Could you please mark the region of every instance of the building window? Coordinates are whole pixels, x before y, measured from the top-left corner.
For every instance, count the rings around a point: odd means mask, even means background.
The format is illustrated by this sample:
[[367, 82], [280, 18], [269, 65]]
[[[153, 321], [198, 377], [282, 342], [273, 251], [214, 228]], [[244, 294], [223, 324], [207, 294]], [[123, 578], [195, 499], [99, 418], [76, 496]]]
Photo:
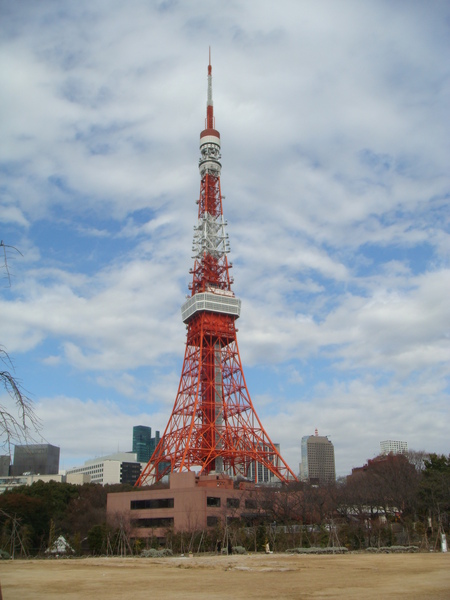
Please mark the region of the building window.
[[163, 527], [173, 527], [174, 523], [174, 519], [169, 517], [165, 518], [161, 517], [162, 518], [148, 518], [132, 520], [131, 523], [132, 527], [137, 528], [142, 528]]
[[130, 501], [130, 510], [151, 509], [170, 508], [174, 508], [174, 499], [170, 498], [164, 499], [157, 499], [135, 500]]
[[239, 518], [241, 517], [232, 516], [227, 516], [226, 519], [227, 525], [229, 525], [233, 523], [239, 523], [241, 519]]
[[245, 508], [248, 509], [255, 509], [257, 508], [257, 504], [256, 499], [246, 499], [245, 502]]
[[215, 526], [218, 524], [219, 520], [219, 518], [215, 516], [207, 516], [207, 526], [210, 527]]
[[220, 507], [221, 505], [221, 499], [218, 497], [207, 497], [207, 506], [210, 507]]
[[227, 498], [227, 507], [230, 508], [239, 508], [240, 504], [240, 502], [238, 498]]

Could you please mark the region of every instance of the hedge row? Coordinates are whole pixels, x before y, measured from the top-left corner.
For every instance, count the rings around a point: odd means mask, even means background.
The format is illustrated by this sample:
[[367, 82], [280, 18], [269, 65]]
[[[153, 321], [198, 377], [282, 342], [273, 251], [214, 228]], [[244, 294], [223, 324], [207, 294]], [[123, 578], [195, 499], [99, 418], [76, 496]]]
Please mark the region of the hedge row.
[[319, 547], [312, 547], [308, 548], [298, 548], [288, 549], [284, 552], [294, 554], [340, 554], [348, 552], [348, 549], [345, 547], [329, 547], [325, 548]]
[[159, 549], [150, 548], [150, 549], [143, 550], [140, 555], [141, 557], [148, 558], [159, 558], [163, 557], [172, 556], [173, 554], [172, 550], [166, 548], [157, 550]]
[[419, 546], [391, 546], [389, 547], [369, 547], [365, 550], [370, 553], [406, 553], [419, 552]]

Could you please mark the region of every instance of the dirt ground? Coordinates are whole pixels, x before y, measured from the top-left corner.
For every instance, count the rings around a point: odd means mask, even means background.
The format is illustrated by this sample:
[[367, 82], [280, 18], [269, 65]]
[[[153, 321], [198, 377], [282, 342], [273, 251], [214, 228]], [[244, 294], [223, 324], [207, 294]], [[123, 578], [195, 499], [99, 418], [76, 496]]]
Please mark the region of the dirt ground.
[[131, 558], [97, 558], [0, 561], [0, 578], [3, 600], [79, 599], [88, 600], [146, 600], [150, 597], [173, 600], [234, 599], [369, 599], [398, 598], [419, 599], [450, 599], [450, 554], [430, 553], [426, 554], [379, 555], [357, 554], [325, 556], [310, 556], [275, 554], [269, 555], [175, 557], [159, 559]]

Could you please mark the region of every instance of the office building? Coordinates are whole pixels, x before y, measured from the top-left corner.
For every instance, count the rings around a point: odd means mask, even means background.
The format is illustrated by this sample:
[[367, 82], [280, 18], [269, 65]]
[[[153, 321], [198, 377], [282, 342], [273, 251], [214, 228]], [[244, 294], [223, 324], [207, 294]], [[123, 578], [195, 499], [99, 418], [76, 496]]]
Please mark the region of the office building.
[[30, 486], [37, 481], [41, 481], [45, 483], [52, 481], [59, 483], [65, 482], [65, 476], [61, 474], [51, 474], [49, 475], [33, 474], [28, 475], [10, 476], [0, 476], [0, 494], [5, 493], [3, 492], [13, 490], [23, 486]]
[[160, 431], [155, 431], [155, 437], [152, 438], [151, 431], [151, 427], [139, 425], [133, 427], [133, 435], [132, 452], [137, 454], [137, 458], [138, 462], [148, 462], [156, 447], [160, 439]]
[[123, 453], [119, 452], [114, 454], [86, 461], [82, 467], [78, 467], [67, 470], [66, 479], [67, 483], [78, 483], [79, 479], [81, 475], [88, 476], [90, 482], [103, 485], [108, 484], [127, 484], [134, 485], [146, 463], [140, 463], [137, 459], [136, 453]]
[[14, 449], [14, 453], [13, 464], [11, 470], [12, 476], [19, 476], [25, 474], [39, 474], [43, 475], [58, 474], [59, 470], [60, 448], [49, 444], [30, 444], [28, 445], [17, 445]]
[[336, 477], [335, 472], [335, 466], [334, 447], [331, 441], [325, 436], [319, 436], [316, 428], [315, 435], [303, 436], [301, 443], [301, 454], [302, 460], [300, 468], [300, 476], [303, 481], [308, 481], [313, 484], [318, 484], [335, 481]]
[[147, 463], [150, 458], [151, 432], [151, 428], [147, 426], [133, 426], [132, 452], [136, 454], [138, 462], [143, 462]]
[[9, 476], [10, 466], [10, 456], [8, 455], [1, 455], [0, 458], [0, 477]]

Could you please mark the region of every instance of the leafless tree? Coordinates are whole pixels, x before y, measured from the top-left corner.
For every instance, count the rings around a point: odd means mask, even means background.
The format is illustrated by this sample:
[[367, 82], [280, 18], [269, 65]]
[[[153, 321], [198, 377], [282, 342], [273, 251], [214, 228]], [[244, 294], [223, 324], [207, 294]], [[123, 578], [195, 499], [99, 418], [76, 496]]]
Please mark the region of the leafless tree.
[[405, 455], [409, 463], [413, 465], [418, 473], [420, 474], [424, 471], [425, 467], [425, 462], [429, 457], [429, 453], [424, 450], [409, 450]]
[[[39, 429], [39, 421], [34, 412], [30, 398], [27, 396], [15, 375], [13, 362], [4, 347], [0, 346], [0, 383], [6, 391], [6, 395], [0, 395], [0, 448], [6, 448], [9, 454], [11, 444], [27, 440], [31, 432]], [[7, 253], [12, 250], [21, 254], [15, 247], [7, 245], [1, 240], [0, 247], [2, 254], [0, 261], [0, 268], [4, 273], [9, 287], [11, 283], [11, 274], [9, 266], [10, 255]]]
[[32, 402], [23, 390], [17, 378], [15, 377], [13, 364], [9, 356], [4, 348], [0, 347], [0, 381], [6, 392], [6, 396], [0, 398], [0, 446], [9, 452], [11, 444], [28, 440], [31, 433], [39, 429], [40, 425], [39, 421], [33, 410]]

